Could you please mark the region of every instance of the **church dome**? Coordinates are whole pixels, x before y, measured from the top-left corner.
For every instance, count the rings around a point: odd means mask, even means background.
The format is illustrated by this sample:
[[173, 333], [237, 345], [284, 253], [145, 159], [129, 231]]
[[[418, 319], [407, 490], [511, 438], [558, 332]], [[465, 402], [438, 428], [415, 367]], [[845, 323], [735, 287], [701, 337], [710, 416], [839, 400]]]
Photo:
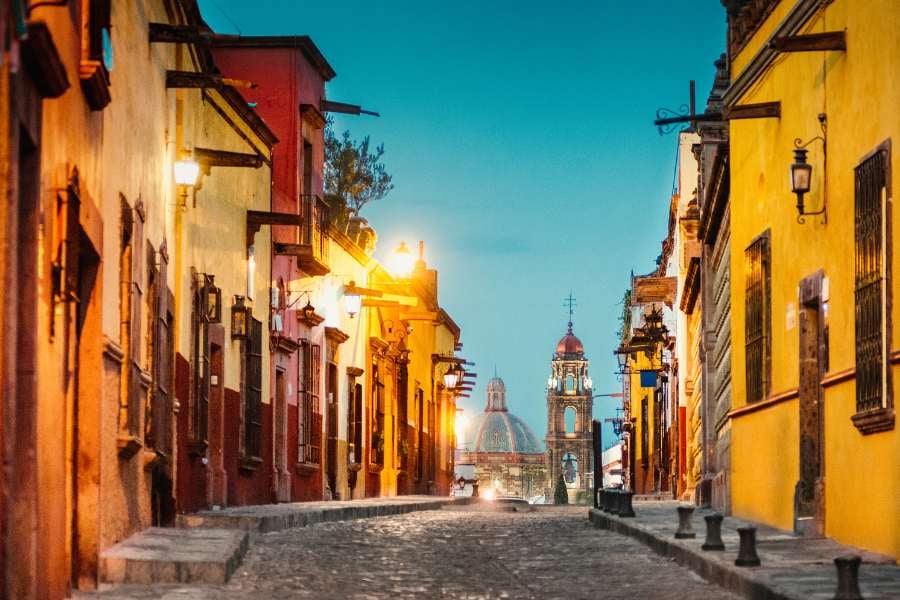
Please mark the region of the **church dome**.
[[477, 416], [474, 420], [469, 430], [471, 434], [467, 441], [466, 448], [474, 452], [498, 452], [539, 453], [543, 452], [540, 442], [531, 429], [517, 416], [507, 411], [488, 411]]
[[567, 333], [561, 338], [557, 345], [556, 350], [556, 355], [561, 355], [584, 354], [584, 349], [583, 344], [577, 336], [575, 336], [572, 330], [572, 324], [570, 321]]
[[484, 412], [474, 419], [467, 433], [466, 446], [472, 452], [498, 452], [541, 453], [542, 449], [537, 437], [521, 419], [507, 410], [505, 385], [502, 379], [496, 376], [488, 382], [487, 397], [487, 404]]

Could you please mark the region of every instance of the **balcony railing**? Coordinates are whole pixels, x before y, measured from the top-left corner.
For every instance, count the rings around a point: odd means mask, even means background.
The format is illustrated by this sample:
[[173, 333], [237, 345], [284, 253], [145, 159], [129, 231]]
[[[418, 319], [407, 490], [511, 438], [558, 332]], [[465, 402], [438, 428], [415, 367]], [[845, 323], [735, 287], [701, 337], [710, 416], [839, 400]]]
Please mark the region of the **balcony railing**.
[[298, 261], [298, 268], [305, 273], [316, 277], [329, 273], [328, 230], [329, 224], [327, 204], [318, 195], [300, 195], [302, 223], [299, 244], [275, 243], [275, 253], [297, 256]]

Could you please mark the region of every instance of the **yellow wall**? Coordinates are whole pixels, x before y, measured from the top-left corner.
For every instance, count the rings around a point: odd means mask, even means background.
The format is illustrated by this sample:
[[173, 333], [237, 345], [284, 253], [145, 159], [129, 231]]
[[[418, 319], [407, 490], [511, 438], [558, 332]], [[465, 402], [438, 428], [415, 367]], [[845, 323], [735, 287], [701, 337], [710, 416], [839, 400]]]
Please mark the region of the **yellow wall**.
[[[739, 102], [781, 101], [782, 118], [730, 121], [731, 180], [733, 355], [733, 407], [745, 406], [744, 296], [744, 251], [754, 238], [767, 229], [771, 231], [772, 395], [798, 386], [798, 283], [805, 277], [823, 268], [829, 283], [828, 311], [830, 373], [854, 367], [854, 167], [877, 146], [889, 138], [896, 148], [900, 126], [900, 83], [895, 73], [900, 56], [895, 27], [900, 20], [900, 4], [892, 0], [873, 0], [865, 3], [837, 0], [811, 18], [802, 33], [846, 30], [848, 52], [818, 52], [783, 54]], [[842, 542], [898, 556], [900, 552], [900, 511], [895, 498], [900, 485], [898, 430], [862, 436], [852, 424], [849, 416], [856, 410], [853, 380], [825, 389], [825, 424], [826, 534]], [[798, 401], [790, 400], [733, 419], [732, 477], [734, 513], [786, 528], [792, 527], [793, 491], [798, 475]], [[807, 217], [804, 224], [797, 223], [796, 200], [788, 185], [788, 168], [793, 159], [793, 139], [807, 140], [820, 134], [817, 113], [828, 114], [827, 224], [819, 217]], [[733, 60], [732, 78], [737, 76], [795, 2], [782, 1], [748, 46]], [[809, 147], [808, 161], [813, 165], [812, 193], [805, 200], [812, 211], [823, 204], [823, 145], [814, 141]], [[891, 185], [895, 191], [900, 183], [895, 156]], [[900, 319], [894, 314], [892, 336], [897, 344]], [[894, 250], [891, 268], [897, 273], [899, 252]], [[891, 207], [895, 228], [900, 215]], [[894, 306], [900, 289], [893, 283]]]

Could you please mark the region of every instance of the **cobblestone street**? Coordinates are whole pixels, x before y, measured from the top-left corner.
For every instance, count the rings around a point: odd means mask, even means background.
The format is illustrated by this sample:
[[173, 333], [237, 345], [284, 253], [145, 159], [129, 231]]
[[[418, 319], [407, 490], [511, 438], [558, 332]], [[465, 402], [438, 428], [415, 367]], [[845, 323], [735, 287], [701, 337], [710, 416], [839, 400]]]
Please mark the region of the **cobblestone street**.
[[503, 512], [477, 507], [459, 506], [392, 517], [318, 524], [259, 536], [242, 564], [229, 583], [220, 587], [181, 586], [108, 590], [100, 596], [106, 599], [180, 599], [373, 598], [544, 598], [727, 599], [736, 597], [706, 582], [692, 572], [663, 559], [635, 540], [590, 526], [585, 507], [547, 507], [528, 512]]

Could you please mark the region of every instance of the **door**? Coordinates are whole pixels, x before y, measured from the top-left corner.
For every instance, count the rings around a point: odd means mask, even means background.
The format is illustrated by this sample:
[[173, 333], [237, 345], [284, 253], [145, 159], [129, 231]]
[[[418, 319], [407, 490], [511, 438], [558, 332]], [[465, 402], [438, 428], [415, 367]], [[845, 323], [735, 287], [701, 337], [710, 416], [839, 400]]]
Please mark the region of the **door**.
[[337, 376], [337, 366], [333, 363], [328, 363], [326, 384], [327, 396], [326, 428], [327, 434], [326, 461], [326, 474], [328, 487], [331, 491], [331, 498], [339, 501], [340, 495], [337, 489], [337, 470], [338, 466], [337, 453], [338, 419]]
[[800, 287], [799, 319], [799, 453], [800, 477], [795, 488], [795, 532], [810, 536], [824, 536], [824, 397], [821, 380], [827, 369], [827, 348], [822, 291], [823, 276], [821, 271], [802, 280]]

